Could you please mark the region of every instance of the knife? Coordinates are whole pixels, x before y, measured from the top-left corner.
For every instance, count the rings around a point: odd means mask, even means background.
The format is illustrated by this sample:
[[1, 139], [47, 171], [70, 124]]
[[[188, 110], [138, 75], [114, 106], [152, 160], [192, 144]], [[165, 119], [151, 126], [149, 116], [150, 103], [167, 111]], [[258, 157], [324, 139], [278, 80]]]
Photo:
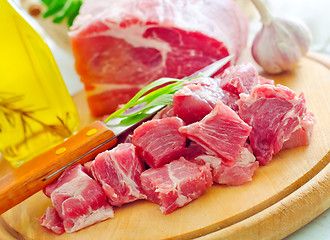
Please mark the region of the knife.
[[[166, 106], [158, 106], [149, 111], [150, 115], [141, 121], [129, 126], [113, 128], [100, 121], [95, 121], [90, 124], [68, 139], [55, 147], [43, 153], [17, 168], [11, 172], [0, 178], [0, 215], [18, 204], [42, 189], [58, 178], [65, 169], [77, 163], [83, 164], [95, 158], [98, 154], [115, 146], [117, 142], [117, 137], [135, 127], [139, 124], [150, 119], [161, 109]], [[201, 74], [206, 77], [211, 76], [232, 59], [234, 55], [230, 55], [209, 65], [186, 78], [190, 79]]]

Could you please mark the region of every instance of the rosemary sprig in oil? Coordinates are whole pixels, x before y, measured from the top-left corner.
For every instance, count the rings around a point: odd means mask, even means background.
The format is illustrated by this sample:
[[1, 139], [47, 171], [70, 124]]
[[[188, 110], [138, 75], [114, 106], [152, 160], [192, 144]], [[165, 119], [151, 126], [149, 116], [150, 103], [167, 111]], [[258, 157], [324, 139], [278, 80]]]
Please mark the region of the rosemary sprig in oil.
[[[28, 121], [32, 121], [41, 125], [44, 130], [56, 136], [63, 138], [69, 137], [72, 133], [68, 127], [65, 123], [63, 119], [57, 116], [58, 124], [47, 124], [33, 116], [37, 111], [41, 111], [44, 109], [35, 109], [31, 110], [27, 109], [17, 107], [16, 106], [19, 102], [23, 101], [24, 95], [15, 95], [13, 96], [9, 96], [6, 98], [0, 96], [0, 117], [3, 117], [13, 128], [17, 124], [21, 125], [23, 129], [25, 137], [26, 139], [28, 131], [32, 129], [31, 128]], [[17, 115], [20, 122], [18, 123], [15, 122], [15, 118]], [[0, 134], [3, 129], [0, 121]]]

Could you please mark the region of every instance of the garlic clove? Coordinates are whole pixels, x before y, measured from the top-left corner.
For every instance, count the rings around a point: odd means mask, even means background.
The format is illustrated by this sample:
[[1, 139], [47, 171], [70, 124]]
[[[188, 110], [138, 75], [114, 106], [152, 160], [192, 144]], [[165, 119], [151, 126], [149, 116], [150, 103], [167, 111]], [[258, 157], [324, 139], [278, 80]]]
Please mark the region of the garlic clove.
[[294, 36], [297, 43], [300, 48], [302, 56], [306, 54], [312, 42], [312, 35], [309, 29], [306, 24], [302, 21], [296, 18], [289, 18], [284, 20], [279, 19], [286, 25], [286, 27], [292, 34]]
[[260, 32], [256, 36], [253, 42], [251, 51], [254, 59], [266, 72], [276, 74], [288, 70], [294, 69], [302, 56], [306, 54], [311, 43], [312, 39], [310, 31], [304, 23], [298, 19], [290, 18], [285, 19], [283, 18], [273, 18], [268, 11], [268, 10], [261, 1], [252, 1], [255, 3], [260, 13], [263, 26]]
[[310, 37], [305, 37], [305, 33], [301, 31], [301, 29], [285, 19], [276, 18], [268, 24], [263, 26], [260, 32], [256, 36], [253, 42], [252, 49], [252, 55], [256, 62], [268, 73], [279, 73], [284, 71], [293, 69], [298, 61], [300, 60], [301, 56], [305, 54], [310, 44]]

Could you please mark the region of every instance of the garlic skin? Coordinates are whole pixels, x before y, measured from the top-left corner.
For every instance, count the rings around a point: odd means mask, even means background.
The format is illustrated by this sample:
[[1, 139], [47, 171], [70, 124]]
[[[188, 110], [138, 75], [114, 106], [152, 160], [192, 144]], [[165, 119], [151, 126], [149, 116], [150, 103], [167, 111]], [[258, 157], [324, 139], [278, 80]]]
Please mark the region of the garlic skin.
[[311, 43], [311, 33], [305, 25], [297, 20], [276, 18], [268, 24], [263, 26], [260, 32], [256, 36], [253, 42], [252, 49], [252, 55], [254, 59], [266, 72], [274, 74], [293, 69], [302, 56], [306, 54]]
[[294, 69], [301, 57], [305, 55], [311, 45], [312, 39], [311, 33], [307, 26], [303, 22], [298, 19], [290, 18], [273, 18], [264, 4], [261, 0], [252, 0], [259, 12], [261, 17], [261, 21], [263, 24], [262, 28], [255, 37], [252, 44], [252, 55], [255, 61], [267, 72], [273, 74], [277, 74], [285, 71]]

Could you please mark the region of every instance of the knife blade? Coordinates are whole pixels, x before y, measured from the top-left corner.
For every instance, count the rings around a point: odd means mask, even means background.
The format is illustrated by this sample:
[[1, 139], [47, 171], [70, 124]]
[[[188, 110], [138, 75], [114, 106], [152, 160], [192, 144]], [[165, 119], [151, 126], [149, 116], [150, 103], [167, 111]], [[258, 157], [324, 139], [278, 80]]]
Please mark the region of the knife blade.
[[[75, 164], [79, 163], [83, 164], [90, 160], [94, 159], [99, 153], [109, 149], [116, 145], [118, 136], [130, 130], [145, 121], [149, 120], [161, 109], [166, 106], [162, 105], [149, 110], [150, 115], [146, 118], [134, 124], [123, 127], [111, 127], [100, 121], [95, 121], [90, 124], [68, 139], [55, 147], [45, 152], [0, 178], [0, 215], [42, 189], [58, 178], [65, 169]], [[209, 65], [186, 78], [192, 78], [201, 74], [206, 77], [211, 76], [232, 59], [234, 55], [230, 55]]]

